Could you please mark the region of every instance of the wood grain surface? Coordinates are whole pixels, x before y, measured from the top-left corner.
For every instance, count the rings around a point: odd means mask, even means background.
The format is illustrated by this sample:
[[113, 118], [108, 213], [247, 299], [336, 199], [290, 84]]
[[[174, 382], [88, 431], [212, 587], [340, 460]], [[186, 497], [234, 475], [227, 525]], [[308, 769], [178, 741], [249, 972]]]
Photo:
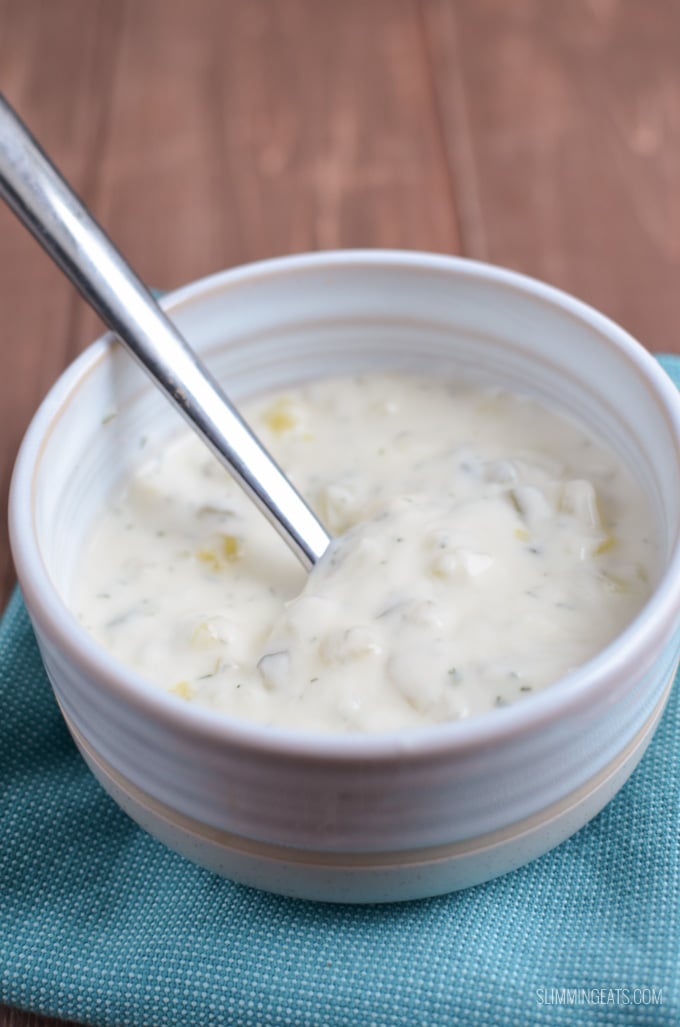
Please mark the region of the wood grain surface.
[[[673, 0], [347, 0], [137, 0], [0, 0], [0, 86], [143, 277], [151, 284], [169, 288], [224, 267], [258, 258], [318, 248], [384, 246], [459, 253], [513, 267], [570, 290], [622, 323], [652, 351], [680, 351], [680, 6]], [[6, 502], [11, 470], [20, 439], [35, 408], [58, 374], [101, 330], [95, 318], [4, 207], [0, 219], [0, 606], [15, 584], [7, 538]], [[0, 1006], [0, 1027], [47, 1027], [57, 1021]]]

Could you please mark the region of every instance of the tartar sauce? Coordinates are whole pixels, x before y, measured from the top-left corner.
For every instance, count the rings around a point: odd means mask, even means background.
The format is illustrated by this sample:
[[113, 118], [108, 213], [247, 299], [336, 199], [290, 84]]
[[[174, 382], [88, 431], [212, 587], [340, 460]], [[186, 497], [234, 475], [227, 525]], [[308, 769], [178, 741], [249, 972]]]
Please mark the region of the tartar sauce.
[[78, 572], [72, 603], [85, 628], [120, 661], [181, 698], [239, 718], [298, 729], [373, 732], [419, 726], [480, 714], [525, 698], [556, 681], [606, 646], [632, 619], [648, 597], [658, 558], [645, 496], [619, 458], [577, 424], [531, 399], [506, 392], [398, 374], [314, 382], [244, 404], [244, 414], [337, 539], [308, 578], [287, 547], [190, 431], [151, 455], [100, 514]]

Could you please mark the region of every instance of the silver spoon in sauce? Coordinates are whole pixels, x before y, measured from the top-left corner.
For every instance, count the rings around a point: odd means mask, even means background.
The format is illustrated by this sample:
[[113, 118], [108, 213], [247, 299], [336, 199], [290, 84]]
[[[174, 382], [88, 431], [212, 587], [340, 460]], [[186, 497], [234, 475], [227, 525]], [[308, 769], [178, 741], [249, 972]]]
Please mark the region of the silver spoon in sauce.
[[202, 365], [186, 341], [46, 155], [11, 106], [0, 93], [0, 195], [111, 330], [120, 339], [281, 535], [307, 570], [324, 554], [331, 540], [324, 527], [238, 413], [207, 369]]

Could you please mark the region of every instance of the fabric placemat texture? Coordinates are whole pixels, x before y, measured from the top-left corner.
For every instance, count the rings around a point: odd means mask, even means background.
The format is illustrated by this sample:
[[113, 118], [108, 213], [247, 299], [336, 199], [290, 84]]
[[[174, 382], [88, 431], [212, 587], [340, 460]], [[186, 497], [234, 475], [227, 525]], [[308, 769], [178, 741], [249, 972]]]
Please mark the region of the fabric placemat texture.
[[[0, 626], [0, 1000], [6, 1004], [89, 1024], [143, 1027], [295, 1025], [301, 1027], [504, 1027], [618, 1025], [680, 1025], [680, 691], [676, 684], [656, 736], [632, 779], [599, 816], [564, 844], [527, 867], [488, 884], [442, 898], [389, 906], [357, 907], [329, 906], [271, 896], [221, 879], [177, 856], [147, 835], [116, 807], [90, 774], [67, 733], [44, 672], [22, 599], [17, 591]], [[677, 384], [680, 380], [680, 359], [661, 358]]]

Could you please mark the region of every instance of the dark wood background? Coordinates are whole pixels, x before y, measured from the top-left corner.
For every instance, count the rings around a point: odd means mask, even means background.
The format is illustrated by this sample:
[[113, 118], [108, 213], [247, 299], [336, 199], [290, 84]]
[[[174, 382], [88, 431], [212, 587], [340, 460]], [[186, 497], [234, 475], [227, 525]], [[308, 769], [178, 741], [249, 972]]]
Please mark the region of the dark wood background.
[[[0, 0], [0, 88], [21, 113], [142, 276], [166, 289], [224, 267], [263, 257], [320, 248], [385, 246], [457, 253], [510, 266], [566, 288], [618, 320], [652, 351], [680, 351], [680, 3], [670, 0], [237, 0]], [[0, 608], [15, 584], [7, 540], [6, 500], [13, 459], [31, 414], [62, 368], [101, 331], [96, 319], [5, 209], [0, 213]], [[56, 1021], [0, 1006], [0, 1027], [46, 1027]]]

